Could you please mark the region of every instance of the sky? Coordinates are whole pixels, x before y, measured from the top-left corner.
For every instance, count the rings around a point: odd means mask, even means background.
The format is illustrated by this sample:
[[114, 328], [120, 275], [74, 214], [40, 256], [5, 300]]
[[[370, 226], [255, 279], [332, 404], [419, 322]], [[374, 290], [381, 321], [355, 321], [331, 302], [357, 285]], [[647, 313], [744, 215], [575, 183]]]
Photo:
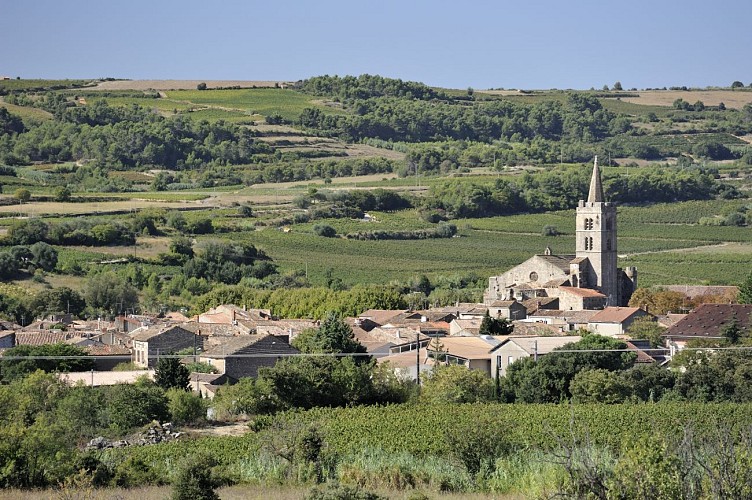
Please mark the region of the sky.
[[585, 89], [621, 82], [624, 88], [729, 86], [735, 80], [752, 85], [752, 0], [633, 0], [629, 2], [578, 0], [456, 1], [428, 0], [265, 0], [129, 0], [125, 2], [102, 0], [0, 0], [0, 75], [27, 78], [89, 78], [251, 80], [293, 81], [313, 76], [374, 74], [448, 88]]

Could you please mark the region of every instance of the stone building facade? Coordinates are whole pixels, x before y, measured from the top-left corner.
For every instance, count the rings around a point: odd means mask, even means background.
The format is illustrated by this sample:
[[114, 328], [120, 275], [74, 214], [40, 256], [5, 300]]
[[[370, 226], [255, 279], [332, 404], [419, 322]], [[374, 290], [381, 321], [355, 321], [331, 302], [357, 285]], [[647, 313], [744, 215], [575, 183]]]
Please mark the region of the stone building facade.
[[[548, 247], [543, 255], [536, 255], [501, 275], [489, 277], [489, 285], [484, 294], [484, 303], [489, 304], [498, 300], [525, 300], [537, 297], [572, 297], [572, 289], [589, 290], [593, 292], [581, 294], [583, 299], [565, 300], [567, 308], [572, 310], [585, 309], [601, 309], [607, 306], [626, 306], [637, 285], [637, 270], [632, 267], [623, 270], [617, 267], [617, 214], [615, 204], [605, 201], [600, 172], [596, 156], [587, 201], [581, 199], [576, 210], [576, 255], [553, 255]], [[570, 289], [565, 292], [562, 287]]]

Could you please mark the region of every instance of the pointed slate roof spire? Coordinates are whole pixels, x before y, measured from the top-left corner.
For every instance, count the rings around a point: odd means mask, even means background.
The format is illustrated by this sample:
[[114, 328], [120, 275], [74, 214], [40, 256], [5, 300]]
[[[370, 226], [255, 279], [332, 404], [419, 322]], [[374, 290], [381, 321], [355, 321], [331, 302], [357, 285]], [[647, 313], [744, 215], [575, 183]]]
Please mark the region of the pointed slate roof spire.
[[597, 160], [597, 156], [595, 156], [594, 166], [593, 169], [588, 198], [588, 202], [604, 202], [604, 196], [600, 173], [598, 166]]

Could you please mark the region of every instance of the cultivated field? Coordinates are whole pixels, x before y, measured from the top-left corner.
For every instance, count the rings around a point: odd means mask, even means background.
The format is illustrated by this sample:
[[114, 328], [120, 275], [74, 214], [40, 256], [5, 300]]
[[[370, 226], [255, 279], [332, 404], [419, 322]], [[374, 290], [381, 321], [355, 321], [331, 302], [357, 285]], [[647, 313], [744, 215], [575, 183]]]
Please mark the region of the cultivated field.
[[265, 87], [288, 86], [290, 82], [275, 81], [263, 80], [265, 81], [231, 80], [121, 80], [117, 81], [109, 81], [101, 82], [92, 89], [102, 90], [196, 90], [197, 85], [201, 83], [205, 83], [209, 89], [221, 87], [239, 87], [244, 88]]
[[674, 90], [651, 90], [649, 91], [639, 91], [639, 97], [624, 97], [620, 100], [641, 105], [654, 106], [671, 106], [675, 100], [680, 98], [692, 104], [697, 101], [701, 101], [707, 106], [717, 106], [722, 101], [727, 108], [740, 109], [745, 105], [752, 102], [752, 91], [710, 90], [672, 91]]

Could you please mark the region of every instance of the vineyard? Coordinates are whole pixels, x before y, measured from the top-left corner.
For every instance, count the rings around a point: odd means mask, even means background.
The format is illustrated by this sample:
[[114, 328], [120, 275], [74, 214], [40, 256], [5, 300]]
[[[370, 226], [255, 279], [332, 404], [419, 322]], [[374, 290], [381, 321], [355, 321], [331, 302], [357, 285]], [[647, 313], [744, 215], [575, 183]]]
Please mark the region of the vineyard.
[[[556, 488], [556, 483], [565, 479], [564, 467], [554, 458], [567, 446], [582, 446], [599, 451], [606, 469], [636, 442], [677, 442], [688, 431], [696, 441], [713, 442], [726, 432], [733, 436], [752, 425], [752, 406], [745, 404], [668, 404], [630, 405], [519, 405], [481, 404], [429, 406], [417, 405], [323, 409], [289, 413], [255, 421], [252, 426], [258, 430], [241, 437], [207, 437], [152, 446], [106, 450], [99, 459], [125, 477], [134, 472], [128, 469], [138, 466], [141, 479], [156, 484], [169, 482], [178, 461], [201, 450], [212, 455], [219, 465], [222, 476], [233, 482], [259, 484], [302, 484], [314, 482], [317, 468], [324, 479], [335, 479], [368, 487], [384, 487], [394, 490], [425, 488], [437, 491], [488, 491], [529, 495]], [[321, 443], [314, 459], [318, 465], [297, 458], [296, 449], [314, 434]], [[473, 464], [483, 464], [486, 458], [491, 459], [487, 469], [475, 469]], [[465, 454], [462, 450], [474, 452], [480, 462]]]

